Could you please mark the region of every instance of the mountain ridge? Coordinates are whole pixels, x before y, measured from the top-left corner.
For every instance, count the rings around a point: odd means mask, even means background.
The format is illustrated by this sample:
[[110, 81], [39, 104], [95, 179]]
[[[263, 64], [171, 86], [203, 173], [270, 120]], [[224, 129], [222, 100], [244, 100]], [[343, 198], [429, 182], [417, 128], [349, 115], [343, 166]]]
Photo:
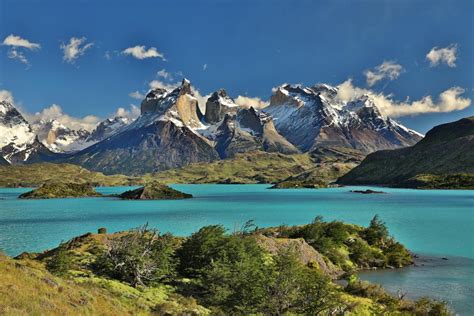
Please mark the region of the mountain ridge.
[[[100, 122], [92, 132], [71, 130], [52, 122], [46, 123], [59, 129], [46, 129], [41, 135], [41, 141], [35, 143], [39, 152], [44, 152], [44, 159], [78, 164], [92, 170], [108, 174], [119, 173], [134, 175], [182, 167], [192, 163], [211, 162], [215, 160], [232, 158], [237, 154], [256, 150], [289, 154], [309, 152], [319, 152], [321, 156], [328, 152], [317, 148], [341, 148], [354, 149], [366, 154], [379, 149], [396, 148], [412, 145], [421, 139], [421, 135], [382, 115], [372, 99], [366, 95], [349, 103], [338, 100], [338, 88], [323, 84], [306, 87], [283, 85], [274, 90], [269, 106], [258, 110], [250, 106], [238, 104], [222, 89], [215, 91], [206, 101], [206, 111], [202, 113], [196, 96], [189, 80], [183, 79], [181, 85], [171, 90], [160, 88], [149, 90], [141, 104], [141, 113], [137, 119], [130, 121], [117, 117]], [[30, 136], [35, 137], [30, 125], [23, 119]], [[65, 155], [60, 153], [58, 144], [69, 150]], [[12, 163], [30, 163], [29, 159], [17, 159]], [[30, 161], [41, 162], [42, 155]], [[4, 145], [2, 156], [6, 158]]]

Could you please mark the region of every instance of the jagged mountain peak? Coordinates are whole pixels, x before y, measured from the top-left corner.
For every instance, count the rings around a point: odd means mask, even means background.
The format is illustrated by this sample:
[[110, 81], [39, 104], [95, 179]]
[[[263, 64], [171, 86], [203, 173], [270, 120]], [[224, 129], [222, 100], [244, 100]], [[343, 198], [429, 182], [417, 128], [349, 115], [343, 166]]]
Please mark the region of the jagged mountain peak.
[[0, 156], [9, 163], [24, 163], [30, 161], [36, 161], [40, 159], [48, 160], [52, 154], [49, 150], [42, 145], [39, 141], [31, 126], [11, 102], [4, 100], [0, 102]]

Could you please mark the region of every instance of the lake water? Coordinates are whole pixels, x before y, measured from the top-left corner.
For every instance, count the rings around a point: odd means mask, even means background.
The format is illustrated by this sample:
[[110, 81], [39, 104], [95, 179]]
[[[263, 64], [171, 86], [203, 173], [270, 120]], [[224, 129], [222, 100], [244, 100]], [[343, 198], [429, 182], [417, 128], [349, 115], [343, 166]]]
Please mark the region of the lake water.
[[[222, 224], [232, 230], [252, 218], [259, 227], [270, 226], [302, 224], [310, 222], [315, 216], [321, 215], [327, 220], [340, 220], [366, 226], [376, 213], [386, 222], [392, 235], [414, 252], [436, 257], [449, 257], [445, 264], [433, 264], [396, 271], [365, 273], [361, 277], [386, 285], [389, 290], [407, 290], [409, 296], [430, 295], [448, 300], [462, 315], [474, 310], [468, 301], [474, 301], [474, 279], [473, 275], [474, 249], [474, 191], [452, 190], [434, 190], [382, 189], [389, 194], [364, 195], [348, 192], [353, 189], [366, 189], [367, 187], [350, 187], [313, 190], [309, 189], [269, 190], [267, 185], [173, 185], [175, 189], [195, 195], [193, 199], [169, 201], [123, 201], [113, 198], [95, 198], [40, 200], [18, 200], [17, 196], [29, 189], [0, 189], [0, 249], [10, 255], [16, 255], [24, 251], [40, 251], [56, 246], [60, 242], [87, 232], [96, 232], [98, 227], [105, 227], [111, 232], [129, 229], [147, 223], [165, 232], [171, 232], [177, 235], [188, 235], [205, 225]], [[124, 192], [129, 187], [97, 188], [100, 193], [110, 194]], [[449, 279], [452, 284], [449, 291], [442, 292], [444, 281]]]

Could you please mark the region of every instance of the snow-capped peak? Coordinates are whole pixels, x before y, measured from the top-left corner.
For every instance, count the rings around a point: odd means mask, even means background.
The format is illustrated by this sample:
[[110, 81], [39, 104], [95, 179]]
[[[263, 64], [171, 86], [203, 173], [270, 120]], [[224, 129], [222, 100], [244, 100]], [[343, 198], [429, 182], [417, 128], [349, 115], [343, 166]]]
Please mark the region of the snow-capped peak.
[[[5, 160], [11, 163], [11, 157], [20, 153], [28, 151], [31, 146], [36, 140], [36, 136], [31, 127], [18, 110], [9, 102], [5, 100], [0, 101], [0, 153]], [[29, 154], [23, 154], [24, 161], [28, 158]]]
[[[318, 143], [339, 143], [343, 146], [349, 145], [357, 149], [360, 147], [368, 151], [375, 149], [397, 148], [401, 145], [411, 145], [419, 140], [419, 134], [406, 128], [384, 116], [378, 108], [373, 98], [367, 95], [362, 96], [349, 102], [344, 102], [338, 98], [338, 88], [323, 84], [318, 84], [311, 87], [303, 87], [299, 85], [293, 85], [285, 84], [274, 89], [270, 104], [264, 111], [273, 117], [277, 130], [304, 151], [314, 147]], [[371, 138], [375, 137], [382, 138], [379, 142], [384, 145], [365, 145], [362, 134], [375, 133]], [[342, 140], [331, 141], [326, 134], [332, 135]], [[361, 138], [359, 141], [351, 138]], [[351, 136], [351, 132], [358, 133]], [[324, 141], [319, 138], [324, 137]]]

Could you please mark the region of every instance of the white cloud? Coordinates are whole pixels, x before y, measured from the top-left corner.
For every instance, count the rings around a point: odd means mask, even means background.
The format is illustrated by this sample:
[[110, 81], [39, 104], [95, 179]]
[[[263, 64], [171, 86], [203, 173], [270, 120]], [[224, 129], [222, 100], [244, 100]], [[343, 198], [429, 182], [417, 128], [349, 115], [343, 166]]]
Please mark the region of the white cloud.
[[110, 51], [106, 51], [104, 55], [104, 58], [108, 60], [111, 60], [112, 57]]
[[457, 58], [456, 53], [457, 55], [457, 44], [452, 44], [447, 47], [443, 48], [433, 47], [430, 51], [426, 56], [426, 57], [430, 62], [430, 66], [433, 67], [439, 65], [440, 63], [444, 63], [448, 65], [450, 67], [456, 67], [455, 63]]
[[5, 101], [9, 103], [14, 104], [14, 101], [13, 96], [11, 92], [7, 90], [0, 90], [0, 101]]
[[207, 62], [206, 64], [203, 64], [202, 68], [204, 72], [207, 68], [208, 66]]
[[143, 100], [145, 97], [145, 95], [139, 92], [139, 91], [136, 91], [129, 93], [129, 97], [134, 98], [132, 99]]
[[368, 70], [364, 73], [366, 77], [367, 83], [369, 86], [373, 86], [379, 81], [385, 79], [393, 80], [397, 79], [404, 70], [402, 66], [398, 64], [393, 61], [385, 61], [380, 65], [376, 66], [373, 70]]
[[24, 64], [29, 65], [29, 62], [24, 53], [14, 48], [12, 48], [8, 51], [7, 56], [8, 58], [17, 60]]
[[410, 102], [408, 98], [406, 101], [398, 101], [394, 100], [392, 95], [386, 95], [367, 89], [355, 87], [351, 80], [347, 80], [338, 86], [338, 98], [345, 102], [353, 100], [363, 95], [368, 95], [372, 97], [377, 106], [384, 115], [392, 117], [398, 117], [412, 115], [416, 115], [428, 113], [443, 113], [462, 110], [471, 105], [471, 99], [462, 97], [465, 90], [459, 87], [452, 87], [446, 90], [439, 95], [435, 102], [431, 96], [426, 96], [418, 100]]
[[122, 51], [122, 54], [129, 55], [141, 60], [148, 58], [160, 58], [164, 61], [166, 60], [163, 54], [156, 49], [155, 47], [151, 47], [148, 49], [143, 45], [136, 45], [138, 46], [130, 47]]
[[157, 72], [157, 76], [167, 80], [173, 80], [173, 78], [172, 74], [168, 72], [164, 69], [161, 69], [161, 70]]
[[21, 38], [20, 36], [16, 36], [16, 35], [11, 34], [5, 38], [3, 42], [3, 45], [7, 46], [16, 47], [20, 47], [32, 50], [40, 49], [41, 48], [40, 44], [30, 42], [29, 40]]
[[251, 97], [243, 96], [239, 95], [235, 100], [235, 103], [239, 105], [240, 106], [245, 107], [247, 108], [252, 107], [256, 109], [260, 109], [264, 108], [269, 105], [269, 102], [261, 100], [260, 98], [256, 97]]
[[63, 51], [63, 60], [69, 63], [74, 63], [76, 59], [83, 55], [89, 49], [95, 44], [91, 43], [86, 43], [86, 39], [85, 37], [79, 38], [73, 37], [69, 40], [68, 44], [63, 43], [59, 46]]
[[41, 48], [40, 44], [30, 42], [29, 40], [21, 38], [22, 37], [11, 34], [6, 37], [3, 41], [2, 45], [11, 47], [10, 48], [7, 53], [7, 57], [11, 59], [17, 60], [29, 66], [29, 62], [23, 50], [37, 50]]
[[41, 111], [34, 114], [24, 114], [28, 121], [32, 123], [42, 120], [48, 121], [49, 120], [56, 120], [65, 126], [75, 130], [82, 129], [92, 131], [95, 127], [101, 120], [97, 117], [93, 115], [88, 115], [81, 118], [73, 117], [67, 114], [63, 113], [61, 106], [54, 104], [49, 107], [45, 108]]
[[149, 84], [150, 89], [155, 89], [159, 88], [168, 90], [169, 91], [173, 90], [179, 86], [181, 84], [177, 82], [171, 83], [167, 83], [160, 80], [152, 80]]
[[139, 108], [133, 104], [131, 104], [130, 107], [130, 109], [128, 110], [122, 107], [119, 107], [116, 111], [114, 115], [114, 117], [124, 117], [129, 119], [130, 120], [135, 120], [140, 114], [140, 108]]

